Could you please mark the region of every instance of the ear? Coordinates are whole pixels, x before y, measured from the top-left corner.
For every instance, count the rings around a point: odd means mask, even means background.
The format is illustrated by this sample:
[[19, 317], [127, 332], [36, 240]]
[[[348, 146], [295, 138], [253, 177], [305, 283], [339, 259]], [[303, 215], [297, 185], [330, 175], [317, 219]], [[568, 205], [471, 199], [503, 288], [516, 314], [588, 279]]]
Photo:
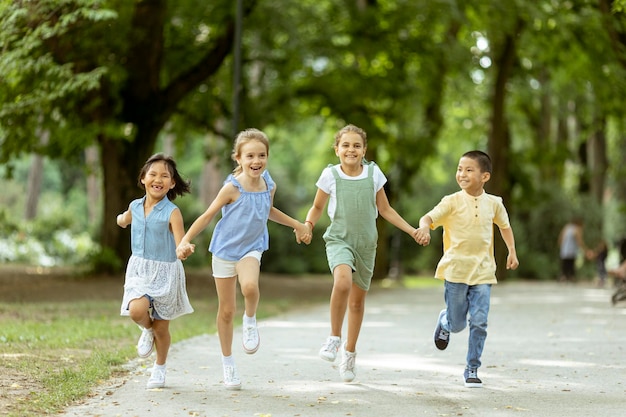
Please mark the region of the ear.
[[492, 175], [488, 172], [484, 172], [483, 174], [482, 172], [482, 182], [485, 183], [489, 181], [491, 176]]

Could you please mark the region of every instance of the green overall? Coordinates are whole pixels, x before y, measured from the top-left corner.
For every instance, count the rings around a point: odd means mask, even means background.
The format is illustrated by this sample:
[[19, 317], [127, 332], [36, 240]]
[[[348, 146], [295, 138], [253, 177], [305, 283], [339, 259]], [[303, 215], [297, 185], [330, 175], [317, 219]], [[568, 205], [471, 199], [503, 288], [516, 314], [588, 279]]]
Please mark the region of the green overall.
[[375, 164], [371, 161], [368, 165], [368, 173], [367, 178], [356, 180], [342, 179], [335, 168], [331, 166], [331, 170], [336, 182], [336, 207], [333, 220], [323, 236], [326, 246], [327, 259], [332, 273], [337, 266], [344, 264], [350, 266], [353, 272], [353, 282], [363, 290], [368, 291], [371, 283], [375, 262], [378, 235], [376, 225], [377, 210], [373, 176]]

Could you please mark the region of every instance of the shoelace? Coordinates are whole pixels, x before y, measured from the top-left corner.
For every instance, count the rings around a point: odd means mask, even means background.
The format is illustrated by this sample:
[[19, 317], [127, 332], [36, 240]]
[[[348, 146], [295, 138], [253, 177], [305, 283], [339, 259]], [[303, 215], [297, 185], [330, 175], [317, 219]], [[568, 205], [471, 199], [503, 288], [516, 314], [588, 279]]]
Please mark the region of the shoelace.
[[442, 329], [441, 329], [438, 336], [438, 339], [443, 340], [447, 340], [449, 336], [449, 333]]
[[467, 379], [477, 379], [477, 371], [473, 370], [469, 370], [468, 373]]
[[246, 329], [245, 334], [246, 338], [246, 342], [256, 342], [257, 338], [257, 332], [255, 327], [253, 326], [247, 326]]
[[338, 351], [340, 342], [336, 340], [332, 339], [331, 339], [322, 344], [323, 348], [323, 350], [328, 351], [336, 352]]
[[235, 367], [233, 366], [225, 366], [224, 369], [224, 376], [225, 382], [238, 382], [238, 378], [236, 374]]
[[157, 381], [159, 382], [164, 381], [165, 377], [165, 371], [162, 369], [154, 369], [152, 372], [151, 376], [150, 381]]
[[342, 366], [344, 369], [352, 372], [354, 368], [355, 359], [355, 355], [351, 355], [347, 354], [345, 358], [345, 362], [342, 363]]

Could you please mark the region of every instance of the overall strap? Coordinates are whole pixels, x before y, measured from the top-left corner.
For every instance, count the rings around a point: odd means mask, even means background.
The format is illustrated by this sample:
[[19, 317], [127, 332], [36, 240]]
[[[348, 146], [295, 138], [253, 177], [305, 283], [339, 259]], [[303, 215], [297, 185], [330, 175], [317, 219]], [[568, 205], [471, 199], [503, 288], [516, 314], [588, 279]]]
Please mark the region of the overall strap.
[[335, 179], [336, 180], [340, 180], [340, 177], [334, 165], [330, 164], [329, 163], [328, 168], [330, 168], [333, 175]]

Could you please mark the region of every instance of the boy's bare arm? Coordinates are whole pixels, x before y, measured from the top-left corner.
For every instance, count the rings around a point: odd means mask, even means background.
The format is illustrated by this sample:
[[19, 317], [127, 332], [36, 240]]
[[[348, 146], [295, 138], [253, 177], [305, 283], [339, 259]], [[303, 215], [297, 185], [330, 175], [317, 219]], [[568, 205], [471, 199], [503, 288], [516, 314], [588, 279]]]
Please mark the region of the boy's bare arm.
[[500, 229], [501, 235], [507, 247], [508, 251], [507, 261], [506, 268], [509, 269], [515, 269], [519, 266], [519, 262], [516, 253], [514, 236], [513, 231], [511, 227], [504, 229]]

